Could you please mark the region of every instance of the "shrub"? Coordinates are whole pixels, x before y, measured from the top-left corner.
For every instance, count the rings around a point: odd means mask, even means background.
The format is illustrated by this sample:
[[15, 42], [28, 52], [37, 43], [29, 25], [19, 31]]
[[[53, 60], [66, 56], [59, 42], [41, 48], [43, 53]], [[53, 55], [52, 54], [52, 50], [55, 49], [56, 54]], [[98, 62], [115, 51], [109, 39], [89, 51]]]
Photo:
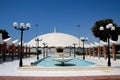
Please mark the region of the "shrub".
[[63, 48], [62, 47], [58, 47], [57, 50], [58, 54], [59, 53], [63, 52]]

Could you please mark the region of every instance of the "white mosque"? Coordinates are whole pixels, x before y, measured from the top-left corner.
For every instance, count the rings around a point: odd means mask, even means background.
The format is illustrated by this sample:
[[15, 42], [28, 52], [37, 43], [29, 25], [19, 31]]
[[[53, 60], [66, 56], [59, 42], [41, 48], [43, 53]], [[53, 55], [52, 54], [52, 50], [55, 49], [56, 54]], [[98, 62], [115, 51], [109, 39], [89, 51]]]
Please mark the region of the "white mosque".
[[[60, 47], [64, 48], [75, 47], [82, 47], [83, 45], [81, 44], [83, 44], [81, 40], [78, 38], [74, 36], [69, 34], [56, 32], [56, 28], [54, 28], [54, 32], [41, 35], [34, 38], [30, 41], [29, 40], [28, 45], [31, 45], [33, 47], [39, 47], [37, 46], [42, 47], [47, 46], [49, 48], [55, 48]], [[39, 44], [37, 41], [36, 43], [36, 38], [39, 39]], [[35, 51], [35, 50], [36, 49], [32, 50]]]
[[56, 30], [55, 28], [53, 33], [49, 33], [38, 36], [34, 38], [30, 41], [29, 40], [28, 45], [31, 45], [33, 47], [37, 47], [35, 39], [36, 39], [36, 38], [40, 40], [39, 43], [39, 47], [44, 47], [43, 43], [44, 44], [45, 44], [49, 47], [61, 47], [65, 48], [63, 47], [75, 46], [72, 44], [76, 44], [76, 47], [82, 47], [81, 43], [82, 45], [82, 41], [78, 38], [74, 36], [69, 34], [61, 33], [56, 32]]

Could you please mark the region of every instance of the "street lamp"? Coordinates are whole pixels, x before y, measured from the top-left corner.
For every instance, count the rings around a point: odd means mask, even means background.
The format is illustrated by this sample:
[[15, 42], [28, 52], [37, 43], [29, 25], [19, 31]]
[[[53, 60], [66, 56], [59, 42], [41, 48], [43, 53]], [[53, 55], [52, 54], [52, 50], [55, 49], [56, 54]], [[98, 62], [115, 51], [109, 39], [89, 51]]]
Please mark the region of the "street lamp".
[[88, 40], [88, 38], [86, 37], [82, 37], [81, 40], [83, 43], [83, 60], [85, 60], [85, 54], [84, 51], [85, 53], [84, 46], [84, 42]]
[[39, 47], [39, 41], [41, 41], [43, 40], [38, 38], [34, 40], [37, 42], [36, 51], [37, 49], [37, 59], [39, 59], [39, 55], [38, 51]]
[[110, 24], [106, 25], [106, 29], [105, 30], [103, 26], [102, 26], [98, 29], [101, 31], [106, 31], [107, 35], [108, 48], [108, 66], [111, 66], [110, 53], [110, 49], [109, 51], [110, 47], [110, 43], [109, 39], [111, 38], [110, 32], [115, 30], [115, 28], [112, 23], [108, 23]]
[[48, 56], [48, 45], [46, 45], [46, 56]]
[[45, 48], [47, 44], [48, 43], [43, 43], [44, 47], [43, 52], [43, 57], [45, 57], [45, 51], [46, 53]]
[[[20, 27], [18, 27], [18, 23], [16, 22], [14, 22], [13, 25], [14, 26], [16, 30], [20, 30], [21, 32], [21, 45], [20, 54], [20, 58], [19, 67], [22, 67], [23, 66], [22, 57], [22, 46], [23, 36], [23, 32], [24, 30], [28, 30], [30, 27], [31, 26], [30, 23], [28, 23], [25, 25], [24, 23], [20, 23]], [[25, 28], [25, 26], [26, 26], [26, 27]]]
[[74, 42], [73, 46], [74, 44], [74, 58], [75, 56], [76, 58], [75, 49], [76, 44]]
[[71, 56], [71, 46], [69, 46], [70, 53], [69, 56]]
[[78, 29], [78, 42], [79, 44], [78, 48], [78, 52], [80, 52], [80, 25], [79, 24], [77, 25]]

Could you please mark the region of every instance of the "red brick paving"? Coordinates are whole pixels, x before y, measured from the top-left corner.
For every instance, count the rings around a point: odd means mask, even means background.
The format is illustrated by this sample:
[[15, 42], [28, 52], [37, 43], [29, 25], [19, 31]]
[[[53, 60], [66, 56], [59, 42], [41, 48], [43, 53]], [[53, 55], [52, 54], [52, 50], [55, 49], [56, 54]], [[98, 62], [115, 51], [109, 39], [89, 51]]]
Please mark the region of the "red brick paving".
[[120, 80], [120, 75], [114, 76], [116, 75], [111, 75], [113, 76], [110, 75], [108, 76], [75, 76], [71, 77], [73, 76], [68, 77], [70, 76], [64, 77], [58, 77], [60, 76], [56, 77], [42, 77], [28, 76], [0, 76], [0, 80]]

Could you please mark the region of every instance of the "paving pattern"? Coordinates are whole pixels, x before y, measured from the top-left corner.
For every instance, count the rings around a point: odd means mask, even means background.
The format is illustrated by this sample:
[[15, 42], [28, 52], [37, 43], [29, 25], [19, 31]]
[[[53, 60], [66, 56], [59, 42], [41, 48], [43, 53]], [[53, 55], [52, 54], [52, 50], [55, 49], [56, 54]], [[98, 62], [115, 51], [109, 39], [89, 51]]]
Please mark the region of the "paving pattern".
[[120, 80], [120, 76], [115, 76], [111, 75], [113, 76], [72, 76], [62, 77], [56, 76], [58, 77], [41, 77], [27, 76], [21, 76], [23, 77], [17, 76], [0, 76], [0, 80]]
[[[87, 61], [91, 61], [98, 64], [94, 65], [96, 66], [92, 66], [89, 68], [70, 68], [66, 69], [66, 68], [61, 69], [51, 68], [39, 68], [35, 66], [30, 67], [30, 63], [36, 61], [36, 56], [31, 56], [33, 57], [23, 59], [23, 61], [24, 67], [20, 68], [19, 65], [19, 60], [10, 61], [6, 62], [2, 62], [0, 65], [0, 80], [120, 80], [120, 61], [119, 59], [115, 61], [111, 60], [112, 65], [111, 67], [107, 67], [106, 64], [107, 64], [107, 60], [102, 59], [104, 58], [97, 59], [99, 58], [87, 57], [86, 58]], [[40, 58], [42, 58], [41, 56]]]

